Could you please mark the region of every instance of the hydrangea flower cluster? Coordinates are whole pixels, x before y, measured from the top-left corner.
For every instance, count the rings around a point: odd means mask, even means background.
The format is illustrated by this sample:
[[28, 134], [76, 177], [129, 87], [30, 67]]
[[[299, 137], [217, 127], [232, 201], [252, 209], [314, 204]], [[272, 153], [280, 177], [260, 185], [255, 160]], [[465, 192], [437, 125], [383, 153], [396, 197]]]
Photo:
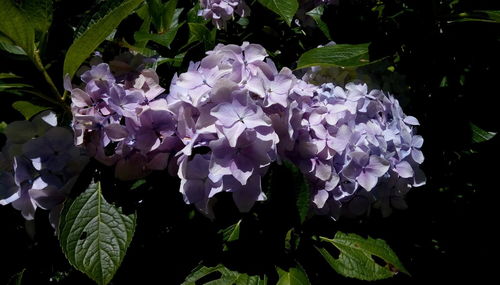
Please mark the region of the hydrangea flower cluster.
[[187, 72], [174, 77], [167, 98], [169, 109], [174, 113], [178, 123], [177, 132], [185, 146], [179, 153], [179, 168], [178, 175], [181, 179], [181, 191], [186, 202], [194, 204], [207, 215], [211, 215], [210, 198], [221, 191], [232, 192], [233, 198], [240, 211], [247, 212], [257, 200], [264, 200], [265, 196], [261, 189], [261, 179], [270, 164], [277, 159], [278, 134], [273, 126], [273, 117], [277, 110], [284, 110], [288, 104], [288, 94], [294, 83], [295, 78], [290, 70], [285, 68], [278, 72], [273, 62], [265, 59], [267, 54], [261, 46], [245, 42], [242, 46], [230, 45], [219, 45], [200, 62], [192, 63]]
[[34, 117], [32, 121], [16, 121], [9, 124], [4, 131], [7, 138], [6, 143], [0, 154], [0, 205], [12, 204], [15, 209], [19, 210], [24, 218], [28, 220], [34, 220], [36, 208], [51, 210], [49, 217], [52, 225], [56, 227], [62, 203], [72, 188], [79, 174], [88, 162], [88, 158], [81, 149], [74, 146], [72, 132], [68, 129], [61, 127], [57, 127], [57, 119], [54, 113], [46, 111]]
[[198, 16], [203, 16], [207, 20], [212, 20], [212, 23], [219, 29], [225, 29], [227, 21], [233, 18], [235, 13], [242, 17], [248, 16], [250, 12], [249, 8], [243, 0], [200, 0], [200, 5], [202, 9], [198, 12]]
[[405, 115], [396, 99], [378, 90], [368, 91], [367, 85], [350, 83], [344, 88], [329, 83], [303, 93], [292, 93], [293, 99], [289, 109], [289, 139], [293, 144], [286, 152], [286, 157], [293, 161], [308, 178], [313, 190], [313, 202], [320, 212], [326, 213], [337, 219], [341, 213], [356, 215], [361, 214], [367, 210], [372, 202], [377, 201], [382, 206], [383, 214], [388, 214], [391, 206], [397, 208], [404, 207], [403, 195], [413, 186], [422, 186], [425, 182], [425, 178], [418, 166], [425, 160], [420, 149], [423, 143], [422, 137], [414, 134], [415, 126], [420, 125], [416, 118]]
[[166, 101], [161, 95], [166, 90], [159, 85], [159, 78], [153, 69], [134, 69], [123, 72], [112, 74], [109, 65], [105, 63], [101, 63], [82, 74], [81, 78], [85, 85], [83, 89], [72, 87], [70, 82], [66, 82], [65, 88], [71, 92], [72, 96], [73, 128], [75, 133], [75, 144], [80, 145], [84, 144], [89, 155], [108, 166], [115, 165], [115, 177], [124, 180], [131, 180], [143, 177], [153, 170], [166, 169], [169, 155], [177, 146], [180, 142], [175, 135], [176, 123], [171, 112], [167, 110]]
[[113, 75], [106, 64], [98, 64], [82, 75], [86, 90], [71, 87], [76, 139], [77, 144], [85, 144], [91, 156], [108, 165], [116, 164], [115, 173], [119, 179], [134, 179], [145, 176], [152, 170], [168, 169], [177, 174], [181, 180], [180, 190], [186, 203], [193, 204], [206, 215], [212, 216], [212, 198], [219, 192], [230, 192], [237, 207], [243, 212], [249, 211], [255, 202], [267, 199], [261, 188], [261, 181], [271, 163], [289, 160], [299, 167], [312, 189], [312, 203], [319, 212], [337, 218], [342, 214], [355, 215], [363, 213], [375, 201], [386, 215], [392, 207], [401, 208], [405, 206], [402, 197], [411, 187], [423, 185], [426, 180], [418, 166], [425, 160], [420, 149], [424, 140], [414, 132], [419, 120], [404, 114], [396, 99], [378, 90], [368, 91], [366, 84], [348, 83], [345, 88], [329, 83], [318, 86], [299, 79], [287, 67], [278, 71], [262, 46], [245, 42], [241, 46], [220, 44], [199, 62], [191, 63], [187, 72], [174, 76], [167, 96], [153, 70], [144, 69], [134, 77], [124, 76], [122, 80]]

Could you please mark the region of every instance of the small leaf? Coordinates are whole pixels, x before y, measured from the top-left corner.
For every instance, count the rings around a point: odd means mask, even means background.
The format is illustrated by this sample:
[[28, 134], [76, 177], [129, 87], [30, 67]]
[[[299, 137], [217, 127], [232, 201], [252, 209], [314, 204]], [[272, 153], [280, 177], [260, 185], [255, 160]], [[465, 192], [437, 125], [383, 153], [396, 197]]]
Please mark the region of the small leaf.
[[20, 9], [14, 4], [12, 0], [0, 0], [0, 31], [16, 45], [22, 48], [27, 55], [31, 58], [34, 58], [35, 38], [35, 31], [33, 26]]
[[120, 23], [124, 19], [144, 0], [126, 0], [121, 5], [117, 6], [104, 16], [94, 23], [74, 41], [67, 51], [64, 63], [63, 75], [64, 77], [67, 73], [71, 79], [76, 71], [85, 60], [106, 38]]
[[287, 271], [277, 267], [277, 272], [279, 276], [279, 281], [278, 279], [277, 285], [309, 285], [310, 283], [306, 273], [300, 265], [296, 266], [298, 267], [292, 267]]
[[211, 32], [205, 25], [206, 24], [194, 23], [188, 23], [189, 28], [190, 32], [188, 43], [189, 44], [196, 41], [199, 41], [205, 44], [205, 49], [212, 49], [215, 44], [215, 40], [216, 30], [218, 30], [214, 28]]
[[0, 50], [3, 50], [9, 53], [17, 55], [26, 55], [26, 52], [20, 47], [14, 44], [11, 40], [4, 36], [0, 33]]
[[297, 11], [299, 6], [297, 0], [258, 0], [258, 2], [262, 4], [265, 7], [277, 14], [290, 26], [294, 16]]
[[123, 215], [119, 209], [106, 202], [102, 195], [101, 186], [99, 182], [90, 185], [87, 190], [75, 199], [66, 201], [61, 216], [59, 227], [59, 239], [61, 247], [67, 259], [74, 267], [83, 272], [99, 284], [108, 284], [121, 264], [133, 236], [136, 224], [136, 215]]
[[8, 125], [5, 121], [1, 121], [3, 122], [0, 122], [0, 133], [3, 133], [5, 129]]
[[311, 201], [309, 185], [306, 180], [304, 176], [296, 166], [291, 163], [285, 161], [283, 165], [287, 168], [290, 174], [290, 178], [293, 182], [292, 181], [292, 185], [296, 186], [294, 188], [294, 192], [297, 210], [300, 222], [303, 223], [306, 219], [310, 209], [310, 201]]
[[203, 17], [199, 16], [198, 17], [198, 12], [201, 8], [200, 7], [200, 3], [197, 1], [193, 8], [190, 9], [187, 14], [187, 19], [188, 23], [200, 23], [205, 24], [209, 22], [209, 20], [205, 20]]
[[[365, 239], [355, 234], [346, 234], [341, 232], [337, 232], [334, 239], [329, 239], [321, 236], [319, 240], [327, 242], [335, 246], [341, 252], [337, 260], [324, 248], [315, 247], [318, 251], [325, 259], [335, 271], [344, 276], [358, 279], [371, 281], [393, 277], [398, 272], [402, 272], [410, 275], [404, 267], [392, 249], [388, 246], [386, 242], [380, 239], [374, 239], [369, 237]], [[376, 263], [372, 256], [376, 256], [384, 261], [387, 265], [383, 266]]]
[[10, 285], [22, 285], [23, 281], [23, 276], [26, 270], [25, 268], [11, 277], [7, 284]]
[[227, 251], [228, 250], [227, 243], [235, 241], [239, 239], [240, 233], [240, 228], [241, 222], [241, 218], [238, 222], [220, 231], [219, 233], [221, 233], [223, 241], [227, 244], [224, 245], [223, 251]]
[[472, 123], [470, 123], [470, 125], [472, 132], [472, 141], [475, 143], [479, 143], [487, 141], [493, 138], [496, 134], [495, 132], [489, 132], [484, 130], [480, 128], [476, 125]]
[[[254, 276], [229, 270], [224, 265], [220, 264], [213, 267], [209, 267], [201, 265], [197, 266], [191, 273], [191, 274], [187, 276], [185, 280], [181, 285], [200, 285], [199, 280], [203, 279], [208, 282], [202, 284], [213, 284], [211, 285], [219, 284], [223, 285], [224, 284], [247, 285], [267, 285], [267, 275], [263, 279], [259, 276]], [[217, 271], [220, 275], [220, 277], [214, 276], [217, 279], [206, 280], [210, 274], [217, 273]]]
[[328, 40], [332, 40], [331, 35], [330, 37], [330, 32], [327, 25], [321, 18], [324, 12], [324, 8], [323, 6], [319, 6], [315, 8], [306, 13], [306, 15], [308, 15], [314, 19], [319, 28], [327, 38]]
[[170, 0], [163, 5], [162, 25], [158, 32], [162, 32], [170, 30], [171, 28], [175, 28], [177, 25], [174, 20], [176, 9], [177, 4], [178, 0]]
[[181, 24], [176, 27], [171, 29], [167, 32], [163, 34], [155, 34], [147, 33], [143, 31], [139, 31], [134, 34], [134, 37], [136, 41], [141, 41], [150, 40], [168, 48], [170, 48], [170, 45], [175, 38], [176, 35], [178, 30], [183, 24], [182, 22]]
[[33, 116], [43, 111], [50, 109], [49, 107], [39, 106], [35, 105], [30, 102], [26, 101], [17, 101], [12, 104], [13, 108], [18, 111], [24, 116], [26, 120], [30, 120]]
[[48, 31], [51, 25], [52, 21], [53, 4], [53, 0], [30, 0], [28, 1], [23, 1], [21, 8], [26, 16], [30, 21], [33, 25], [36, 30], [44, 33]]
[[316, 48], [308, 51], [301, 55], [298, 61], [297, 68], [298, 69], [314, 66], [325, 66], [348, 67], [357, 67], [370, 64], [368, 53], [368, 43], [363, 44], [353, 45], [345, 44], [341, 44]]
[[0, 73], [0, 79], [6, 79], [21, 78], [21, 77], [12, 73]]
[[500, 10], [476, 10], [471, 13], [462, 13], [458, 15], [462, 18], [460, 18], [455, 20], [448, 21], [448, 23], [467, 22], [477, 22], [496, 23], [500, 23]]

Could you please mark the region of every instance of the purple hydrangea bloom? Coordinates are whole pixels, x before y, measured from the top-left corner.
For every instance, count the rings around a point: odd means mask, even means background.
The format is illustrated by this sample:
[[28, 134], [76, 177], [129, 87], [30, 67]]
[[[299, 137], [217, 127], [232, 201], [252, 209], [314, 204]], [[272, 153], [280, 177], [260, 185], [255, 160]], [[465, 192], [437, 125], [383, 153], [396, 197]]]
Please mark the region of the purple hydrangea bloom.
[[7, 141], [2, 150], [2, 165], [6, 166], [0, 173], [0, 205], [12, 204], [15, 209], [19, 210], [25, 219], [34, 220], [36, 208], [41, 208], [50, 211], [51, 222], [54, 228], [57, 224], [61, 204], [68, 195], [78, 176], [87, 163], [88, 158], [81, 150], [73, 145], [73, 135], [70, 130], [57, 126], [57, 120], [53, 112], [44, 112], [34, 117], [31, 121], [19, 121], [10, 123], [6, 129]]
[[[424, 185], [425, 178], [418, 166], [424, 161], [420, 148], [423, 142], [422, 137], [414, 134], [418, 121], [413, 117], [404, 114], [397, 100], [377, 90], [368, 91], [367, 85], [350, 83], [344, 88], [328, 83], [314, 89], [294, 88], [291, 96], [295, 99], [288, 108], [290, 130], [287, 138], [280, 138], [281, 141], [292, 141], [293, 145], [284, 146], [278, 145], [278, 152], [299, 166], [313, 187], [313, 203], [319, 212], [338, 218], [342, 213], [348, 215], [364, 213], [374, 201], [385, 200], [390, 193], [406, 193], [409, 188]], [[384, 202], [382, 207], [384, 213], [388, 213], [389, 204]], [[298, 80], [299, 85], [306, 86]], [[362, 205], [366, 205], [362, 212]]]
[[72, 97], [73, 127], [75, 134], [75, 145], [85, 145], [88, 154], [106, 165], [115, 165], [115, 176], [123, 180], [131, 180], [143, 177], [155, 170], [165, 169], [168, 165], [166, 161], [172, 151], [176, 152], [180, 143], [179, 139], [175, 136], [176, 122], [171, 111], [167, 109], [167, 102], [161, 96], [166, 90], [159, 85], [159, 78], [153, 69], [144, 69], [144, 64], [140, 64], [134, 57], [127, 56], [125, 62], [118, 57], [113, 62], [114, 75], [107, 63], [101, 63], [82, 74], [83, 88], [73, 88], [68, 81], [65, 85], [66, 89], [71, 91]]
[[200, 5], [202, 9], [198, 13], [199, 16], [203, 16], [207, 20], [212, 20], [213, 24], [219, 29], [225, 29], [227, 21], [233, 18], [235, 13], [242, 17], [248, 16], [250, 11], [249, 8], [243, 0], [200, 0]]

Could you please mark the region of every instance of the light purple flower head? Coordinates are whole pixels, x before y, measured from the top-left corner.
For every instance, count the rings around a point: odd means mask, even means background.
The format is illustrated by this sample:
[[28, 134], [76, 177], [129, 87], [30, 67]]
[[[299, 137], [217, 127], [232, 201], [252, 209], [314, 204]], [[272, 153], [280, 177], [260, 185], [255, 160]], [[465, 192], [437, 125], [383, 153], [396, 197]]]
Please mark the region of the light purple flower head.
[[165, 90], [159, 84], [159, 78], [154, 70], [145, 68], [136, 57], [126, 56], [124, 61], [117, 57], [113, 62], [114, 75], [106, 63], [101, 63], [82, 74], [82, 81], [86, 84], [81, 88], [73, 88], [70, 82], [66, 82], [65, 86], [72, 94], [73, 127], [75, 134], [75, 144], [85, 146], [89, 155], [106, 165], [116, 165], [115, 170], [116, 177], [123, 180], [131, 180], [143, 177], [152, 171], [166, 169], [171, 152], [176, 152], [180, 142], [175, 135], [176, 121], [172, 112], [168, 109], [166, 100], [161, 97]]
[[248, 16], [250, 12], [249, 8], [243, 0], [200, 0], [200, 5], [203, 10], [199, 10], [198, 15], [203, 17], [207, 20], [212, 20], [212, 23], [219, 29], [225, 29], [226, 25], [226, 22], [234, 17], [234, 14], [238, 14], [239, 16], [244, 17]]
[[[367, 212], [372, 202], [386, 199], [390, 193], [406, 193], [410, 188], [425, 185], [425, 177], [418, 166], [424, 161], [420, 148], [423, 143], [422, 137], [414, 134], [419, 123], [416, 118], [405, 115], [395, 98], [378, 90], [369, 90], [365, 84], [348, 83], [345, 88], [328, 83], [316, 88], [292, 88], [294, 101], [288, 108], [290, 130], [286, 139], [280, 137], [280, 141], [293, 141], [293, 145], [284, 146], [278, 145], [278, 152], [297, 164], [313, 187], [313, 203], [319, 212], [337, 218], [342, 214], [353, 215]], [[392, 204], [379, 202], [384, 213], [388, 213], [387, 207]], [[298, 81], [297, 86], [306, 86], [304, 82]], [[361, 205], [366, 205], [363, 211]]]

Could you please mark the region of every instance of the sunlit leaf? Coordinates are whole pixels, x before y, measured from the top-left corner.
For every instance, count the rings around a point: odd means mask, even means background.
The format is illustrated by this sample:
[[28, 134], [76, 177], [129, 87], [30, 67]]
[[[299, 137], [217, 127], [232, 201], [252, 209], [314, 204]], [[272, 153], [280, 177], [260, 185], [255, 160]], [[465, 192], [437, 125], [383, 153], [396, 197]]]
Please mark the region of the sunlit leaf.
[[80, 66], [85, 60], [106, 38], [120, 23], [124, 19], [144, 0], [126, 0], [120, 5], [111, 10], [101, 18], [97, 20], [75, 40], [67, 51], [64, 63], [63, 76], [69, 74], [70, 79], [72, 77]]
[[[323, 237], [319, 239], [334, 246], [341, 252], [338, 258], [334, 258], [325, 247], [315, 247], [336, 272], [344, 276], [364, 280], [376, 280], [389, 278], [400, 272], [409, 274], [392, 249], [388, 246], [386, 242], [380, 239], [375, 239], [368, 237], [368, 239], [363, 238], [355, 234], [346, 234], [341, 232], [337, 232], [333, 240]], [[381, 259], [385, 265], [381, 265], [376, 262], [373, 256]]]
[[290, 26], [294, 16], [297, 11], [299, 6], [297, 0], [259, 0], [257, 1], [270, 10], [276, 13], [277, 14]]
[[0, 31], [16, 45], [22, 48], [29, 57], [34, 58], [35, 40], [35, 31], [33, 26], [20, 9], [12, 0], [0, 0]]
[[136, 215], [125, 215], [116, 207], [106, 202], [102, 194], [101, 185], [97, 182], [90, 185], [87, 190], [74, 199], [65, 202], [59, 226], [59, 238], [61, 247], [68, 260], [74, 267], [83, 272], [99, 284], [108, 284], [112, 279], [123, 259], [133, 236], [136, 224]]
[[50, 109], [49, 107], [39, 106], [35, 105], [30, 102], [26, 101], [17, 101], [12, 104], [13, 108], [21, 113], [25, 118], [27, 120], [31, 119], [33, 116], [43, 111]]
[[480, 128], [476, 125], [472, 123], [470, 123], [470, 125], [472, 133], [472, 141], [476, 143], [479, 143], [487, 141], [493, 138], [496, 134], [495, 132], [489, 132], [484, 130]]
[[348, 67], [357, 67], [370, 64], [368, 50], [368, 43], [364, 44], [353, 45], [345, 44], [341, 44], [316, 48], [308, 51], [301, 55], [297, 64], [297, 69], [299, 69], [314, 66], [325, 66]]

